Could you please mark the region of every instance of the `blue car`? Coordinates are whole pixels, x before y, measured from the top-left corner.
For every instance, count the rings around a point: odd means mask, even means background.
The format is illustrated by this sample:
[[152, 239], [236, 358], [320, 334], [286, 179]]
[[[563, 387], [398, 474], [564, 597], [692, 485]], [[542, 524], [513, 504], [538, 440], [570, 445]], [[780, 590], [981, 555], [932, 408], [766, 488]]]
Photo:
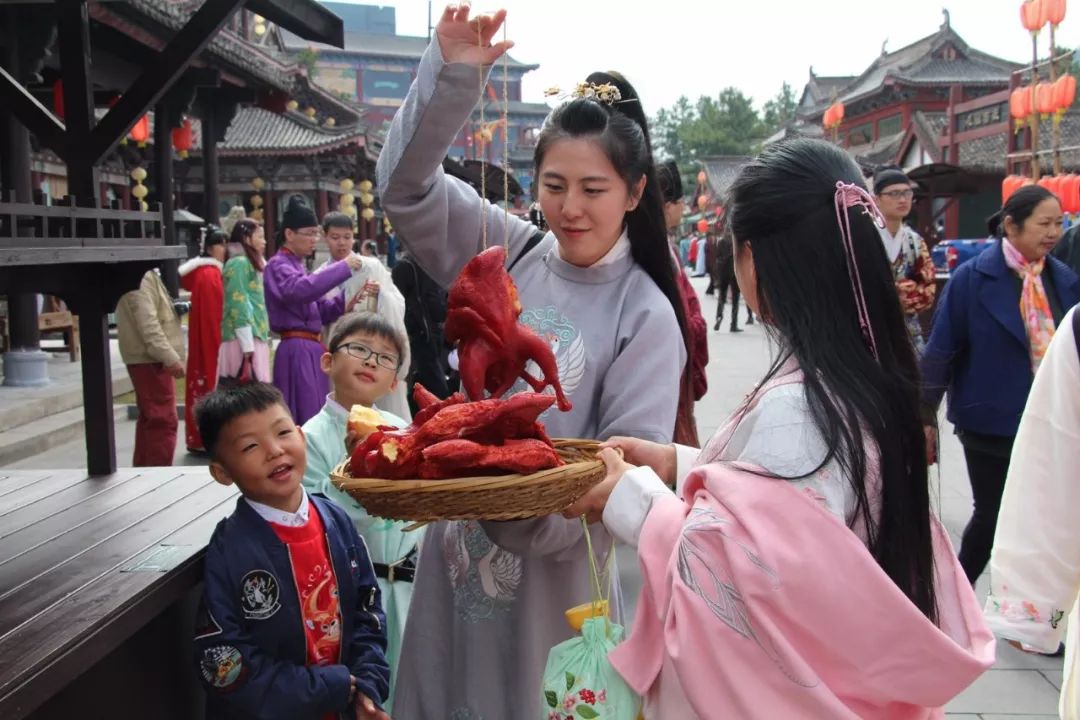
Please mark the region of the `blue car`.
[[985, 238], [981, 239], [965, 239], [945, 240], [940, 242], [931, 249], [931, 256], [935, 267], [936, 275], [939, 280], [948, 278], [957, 267], [977, 256], [994, 242], [994, 238]]

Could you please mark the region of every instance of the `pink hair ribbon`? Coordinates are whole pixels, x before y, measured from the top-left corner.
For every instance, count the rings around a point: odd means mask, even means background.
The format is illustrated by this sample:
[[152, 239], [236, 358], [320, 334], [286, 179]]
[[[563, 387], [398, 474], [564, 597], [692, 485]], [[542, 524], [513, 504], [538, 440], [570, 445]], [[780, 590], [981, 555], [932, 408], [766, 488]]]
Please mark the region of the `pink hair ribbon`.
[[871, 324], [858, 266], [856, 261], [848, 209], [860, 207], [863, 213], [869, 216], [879, 228], [885, 225], [884, 218], [869, 192], [859, 185], [837, 181], [834, 199], [837, 220], [841, 231], [860, 327], [866, 343], [874, 358], [880, 360]]

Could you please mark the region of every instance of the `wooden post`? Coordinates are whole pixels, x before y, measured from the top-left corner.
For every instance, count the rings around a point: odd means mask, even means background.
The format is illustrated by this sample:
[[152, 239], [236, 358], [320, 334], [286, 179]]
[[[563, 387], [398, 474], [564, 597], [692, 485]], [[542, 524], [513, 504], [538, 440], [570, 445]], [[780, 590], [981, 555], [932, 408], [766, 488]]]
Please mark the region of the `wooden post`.
[[[5, 158], [2, 168], [2, 184], [8, 196], [16, 202], [32, 203], [31, 170], [30, 164], [31, 148], [29, 132], [20, 121], [9, 115], [6, 119], [5, 148]], [[36, 295], [19, 295], [8, 296], [9, 334], [10, 338], [9, 349], [35, 351], [40, 349], [40, 336]], [[8, 7], [3, 16], [8, 28], [3, 64], [12, 76], [22, 82], [24, 73], [21, 66], [16, 16], [16, 8]], [[20, 234], [17, 226], [12, 232], [16, 237]]]
[[267, 257], [271, 257], [277, 252], [278, 248], [276, 229], [276, 205], [275, 194], [273, 190], [273, 184], [271, 180], [265, 188], [264, 195], [263, 215], [264, 231], [267, 240], [266, 251]]
[[[1062, 175], [1062, 167], [1060, 151], [1061, 141], [1060, 118], [1055, 111], [1052, 122], [1052, 135], [1053, 165], [1055, 175]], [[1056, 28], [1051, 22], [1050, 27], [1050, 56], [1049, 60], [1050, 74], [1050, 80], [1051, 84], [1055, 83], [1057, 79], [1057, 73], [1054, 61]]]
[[86, 155], [94, 125], [94, 117], [90, 71], [89, 19], [85, 0], [59, 0], [57, 4], [58, 14], [58, 44], [64, 81], [64, 99], [66, 134], [66, 152], [69, 193], [83, 207], [96, 207], [99, 183], [95, 162]]
[[[166, 245], [177, 245], [177, 240], [174, 221], [174, 179], [172, 159], [171, 129], [174, 121], [174, 113], [171, 106], [166, 102], [159, 102], [155, 109], [154, 149], [155, 157], [155, 176], [162, 216], [162, 229]], [[162, 274], [164, 283], [168, 291], [173, 298], [179, 297], [178, 260], [167, 260], [162, 265]]]
[[112, 375], [108, 328], [107, 313], [99, 298], [86, 297], [80, 304], [80, 345], [82, 352], [83, 396], [88, 471], [91, 476], [106, 475], [115, 472], [117, 467], [115, 444], [115, 433], [112, 390]]
[[217, 151], [217, 121], [212, 93], [202, 93], [201, 136], [202, 140], [204, 199], [203, 217], [209, 223], [216, 224], [220, 223], [219, 166]]
[[1033, 34], [1032, 39], [1033, 50], [1032, 79], [1031, 91], [1032, 95], [1032, 114], [1029, 120], [1031, 129], [1031, 162], [1032, 178], [1036, 183], [1040, 178], [1040, 164], [1038, 155], [1039, 147], [1039, 115], [1037, 107], [1037, 96], [1036, 89], [1039, 80], [1038, 63], [1037, 34]]

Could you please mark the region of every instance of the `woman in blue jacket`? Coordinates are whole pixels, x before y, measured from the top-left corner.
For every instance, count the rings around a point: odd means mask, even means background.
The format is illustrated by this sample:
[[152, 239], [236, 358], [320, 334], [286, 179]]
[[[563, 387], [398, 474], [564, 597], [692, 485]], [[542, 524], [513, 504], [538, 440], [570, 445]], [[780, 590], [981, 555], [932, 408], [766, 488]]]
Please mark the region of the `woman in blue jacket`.
[[930, 339], [922, 363], [929, 438], [933, 439], [938, 407], [945, 392], [949, 392], [948, 419], [955, 427], [963, 447], [974, 500], [974, 513], [964, 532], [958, 558], [973, 585], [988, 563], [1013, 442], [1035, 372], [1053, 332], [1067, 311], [1080, 300], [1080, 280], [1066, 265], [1049, 255], [1062, 235], [1062, 212], [1059, 200], [1044, 188], [1029, 185], [1015, 192], [989, 221], [991, 233], [999, 240], [975, 259], [959, 267], [945, 289], [935, 313]]

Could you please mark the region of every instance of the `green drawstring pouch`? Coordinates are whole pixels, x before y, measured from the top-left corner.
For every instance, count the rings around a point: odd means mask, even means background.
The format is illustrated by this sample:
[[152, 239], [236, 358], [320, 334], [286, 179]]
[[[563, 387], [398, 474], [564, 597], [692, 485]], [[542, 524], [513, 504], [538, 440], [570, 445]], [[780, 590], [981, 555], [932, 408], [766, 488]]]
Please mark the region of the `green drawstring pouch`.
[[594, 602], [567, 610], [568, 623], [581, 634], [551, 649], [543, 676], [541, 720], [636, 720], [639, 716], [641, 702], [608, 661], [608, 655], [623, 638], [624, 628], [610, 621], [608, 602], [603, 593], [605, 582], [610, 575], [610, 560], [615, 550], [610, 551], [602, 575], [599, 571], [591, 543], [591, 538], [586, 525], [585, 530], [594, 590]]

